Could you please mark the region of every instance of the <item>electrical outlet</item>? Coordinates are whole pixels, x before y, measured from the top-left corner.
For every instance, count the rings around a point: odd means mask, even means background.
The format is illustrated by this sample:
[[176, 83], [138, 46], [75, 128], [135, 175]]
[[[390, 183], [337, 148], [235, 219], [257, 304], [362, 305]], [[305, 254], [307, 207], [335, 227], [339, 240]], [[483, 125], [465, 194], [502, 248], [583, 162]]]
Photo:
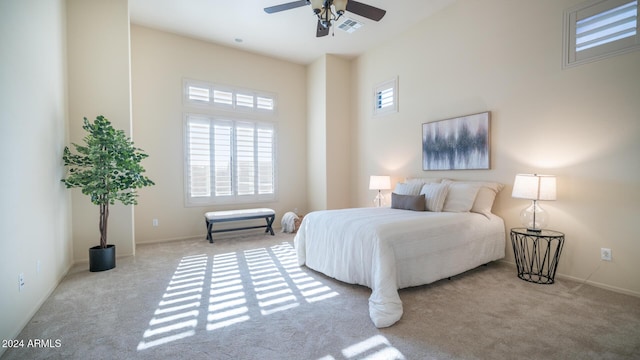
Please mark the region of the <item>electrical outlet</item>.
[[21, 292], [25, 284], [24, 279], [24, 273], [20, 273], [19, 276], [19, 292]]
[[159, 226], [159, 222], [158, 219], [154, 218], [152, 221], [152, 225], [155, 227]]
[[601, 248], [601, 260], [608, 261], [612, 261], [612, 254], [611, 249], [607, 248]]

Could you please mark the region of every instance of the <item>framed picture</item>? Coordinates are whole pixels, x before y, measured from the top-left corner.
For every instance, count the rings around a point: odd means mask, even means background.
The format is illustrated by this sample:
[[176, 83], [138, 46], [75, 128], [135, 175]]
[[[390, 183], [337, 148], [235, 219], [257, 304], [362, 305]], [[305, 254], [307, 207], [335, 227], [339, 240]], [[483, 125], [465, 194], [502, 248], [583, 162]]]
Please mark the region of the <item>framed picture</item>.
[[490, 169], [490, 143], [489, 139], [490, 129], [490, 111], [477, 114], [469, 115], [422, 124], [422, 140], [423, 170], [458, 170], [481, 169]]

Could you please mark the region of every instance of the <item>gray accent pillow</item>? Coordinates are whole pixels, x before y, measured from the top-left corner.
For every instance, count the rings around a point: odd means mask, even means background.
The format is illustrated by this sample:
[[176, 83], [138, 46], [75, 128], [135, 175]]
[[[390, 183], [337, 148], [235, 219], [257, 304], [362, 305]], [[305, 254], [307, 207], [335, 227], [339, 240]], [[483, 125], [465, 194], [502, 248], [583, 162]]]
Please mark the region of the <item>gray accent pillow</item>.
[[392, 193], [391, 208], [408, 210], [419, 211], [426, 211], [425, 195], [403, 195]]

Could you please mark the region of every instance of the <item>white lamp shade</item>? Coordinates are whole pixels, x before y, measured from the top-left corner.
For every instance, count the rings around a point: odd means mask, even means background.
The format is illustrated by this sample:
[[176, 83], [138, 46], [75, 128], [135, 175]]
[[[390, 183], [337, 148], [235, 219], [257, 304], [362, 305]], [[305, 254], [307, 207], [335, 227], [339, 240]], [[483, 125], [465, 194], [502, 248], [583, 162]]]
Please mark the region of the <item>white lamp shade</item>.
[[387, 190], [391, 188], [390, 183], [390, 176], [371, 176], [370, 179], [369, 189], [372, 190]]
[[552, 200], [556, 200], [556, 177], [552, 175], [524, 174], [517, 174], [515, 180], [513, 188], [512, 197], [517, 198], [533, 200], [542, 200], [547, 201]]
[[319, 14], [322, 10], [324, 5], [324, 1], [322, 0], [311, 0], [311, 6], [314, 11], [314, 13]]
[[344, 13], [346, 10], [347, 2], [349, 1], [345, 0], [334, 0], [333, 2], [334, 8], [335, 6], [336, 13]]

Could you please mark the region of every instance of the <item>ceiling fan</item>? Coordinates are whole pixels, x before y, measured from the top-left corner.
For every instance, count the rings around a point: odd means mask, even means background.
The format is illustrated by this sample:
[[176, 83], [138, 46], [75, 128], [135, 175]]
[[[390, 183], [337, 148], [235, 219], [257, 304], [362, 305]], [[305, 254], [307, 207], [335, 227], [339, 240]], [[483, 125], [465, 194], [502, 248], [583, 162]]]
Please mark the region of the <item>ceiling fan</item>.
[[381, 20], [386, 13], [386, 11], [375, 7], [352, 0], [300, 0], [264, 8], [264, 12], [271, 14], [304, 6], [310, 5], [318, 18], [316, 36], [320, 37], [328, 35], [332, 22], [337, 20], [347, 11], [375, 21]]

